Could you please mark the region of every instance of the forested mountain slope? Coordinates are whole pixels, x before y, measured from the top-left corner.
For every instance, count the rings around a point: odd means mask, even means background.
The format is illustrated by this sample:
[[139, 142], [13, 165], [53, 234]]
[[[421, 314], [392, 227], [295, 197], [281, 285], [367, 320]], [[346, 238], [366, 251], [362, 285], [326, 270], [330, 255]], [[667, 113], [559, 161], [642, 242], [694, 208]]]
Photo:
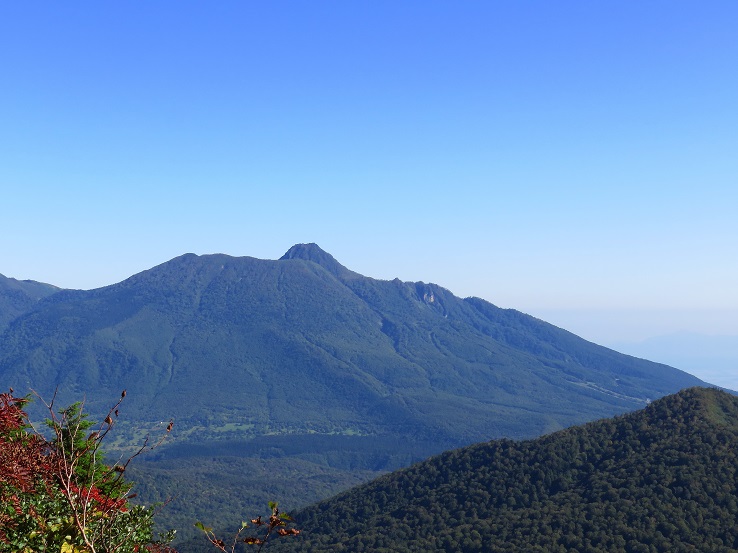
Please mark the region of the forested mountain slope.
[[29, 385], [48, 395], [57, 387], [62, 398], [76, 399], [86, 394], [91, 407], [127, 388], [131, 396], [129, 415], [153, 421], [173, 417], [186, 424], [204, 427], [229, 423], [253, 428], [252, 434], [298, 432], [373, 434], [389, 432], [430, 438], [446, 447], [496, 436], [525, 437], [642, 406], [646, 401], [700, 382], [682, 371], [615, 353], [517, 311], [500, 309], [478, 298], [459, 299], [438, 285], [374, 280], [347, 270], [313, 244], [293, 247], [280, 261], [187, 254], [114, 285], [91, 291], [61, 291], [42, 300], [34, 310], [13, 320], [2, 336], [0, 376], [19, 390]]
[[451, 451], [359, 487], [294, 515], [303, 532], [298, 538], [277, 543], [272, 551], [431, 552], [626, 552], [738, 551], [738, 398], [716, 389], [692, 388], [654, 402], [641, 411], [560, 431], [531, 441], [498, 440]]
[[[8, 323], [0, 335], [0, 381], [22, 394], [33, 388], [48, 398], [57, 390], [58, 406], [82, 399], [93, 415], [103, 413], [124, 388], [128, 394], [112, 445], [134, 444], [163, 421], [176, 420], [169, 443], [141, 463], [142, 497], [167, 497], [175, 480], [183, 506], [207, 512], [208, 493], [192, 492], [206, 481], [211, 488], [220, 484], [212, 467], [228, 456], [231, 465], [258, 466], [264, 459], [281, 459], [282, 470], [267, 475], [259, 495], [250, 503], [239, 495], [239, 509], [259, 504], [270, 491], [292, 490], [287, 506], [304, 505], [365, 478], [409, 464], [448, 449], [496, 437], [530, 438], [575, 424], [640, 408], [653, 399], [702, 382], [677, 369], [619, 354], [515, 310], [501, 309], [479, 298], [460, 299], [439, 285], [377, 280], [350, 271], [313, 243], [293, 246], [280, 260], [186, 254], [113, 285], [94, 290], [62, 290], [36, 301], [32, 308], [3, 312]], [[242, 517], [228, 498], [218, 497], [229, 517]], [[182, 511], [182, 518], [198, 515]]]
[[0, 273], [0, 331], [1, 333], [12, 320], [34, 308], [41, 299], [59, 291], [59, 288], [48, 284], [27, 280], [18, 280], [6, 277]]

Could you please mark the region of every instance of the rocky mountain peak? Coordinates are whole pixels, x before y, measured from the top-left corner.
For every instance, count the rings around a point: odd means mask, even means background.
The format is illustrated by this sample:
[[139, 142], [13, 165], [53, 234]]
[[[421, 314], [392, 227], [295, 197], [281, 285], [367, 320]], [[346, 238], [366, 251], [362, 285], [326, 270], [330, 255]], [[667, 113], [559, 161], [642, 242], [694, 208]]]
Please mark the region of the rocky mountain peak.
[[333, 256], [322, 249], [316, 243], [309, 243], [305, 244], [297, 244], [291, 247], [280, 259], [280, 261], [297, 259], [314, 262], [327, 270], [335, 276], [339, 278], [345, 278], [356, 274], [339, 263]]

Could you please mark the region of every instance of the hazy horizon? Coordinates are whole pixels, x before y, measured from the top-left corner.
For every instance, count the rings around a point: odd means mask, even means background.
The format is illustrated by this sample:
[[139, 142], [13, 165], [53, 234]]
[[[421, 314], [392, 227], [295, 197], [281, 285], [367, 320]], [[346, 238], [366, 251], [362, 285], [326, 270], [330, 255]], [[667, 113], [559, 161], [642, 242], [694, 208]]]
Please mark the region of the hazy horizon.
[[738, 71], [737, 5], [733, 2], [569, 3], [307, 2], [294, 0], [255, 4], [227, 1], [213, 5], [167, 1], [154, 4], [8, 3], [0, 6], [0, 52], [6, 85], [0, 91], [3, 124], [0, 128], [0, 274], [84, 290], [114, 283], [189, 251], [277, 259], [294, 243], [315, 242], [350, 269], [375, 278], [435, 282], [461, 297], [472, 295], [537, 316], [603, 345], [681, 332], [738, 336], [738, 216]]

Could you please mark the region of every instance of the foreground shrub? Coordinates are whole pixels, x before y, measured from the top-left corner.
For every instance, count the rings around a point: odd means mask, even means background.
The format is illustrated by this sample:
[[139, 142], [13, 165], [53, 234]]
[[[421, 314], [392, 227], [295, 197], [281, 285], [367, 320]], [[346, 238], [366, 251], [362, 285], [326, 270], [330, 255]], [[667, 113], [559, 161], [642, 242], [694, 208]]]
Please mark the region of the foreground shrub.
[[46, 551], [65, 553], [108, 553], [175, 552], [168, 544], [174, 536], [173, 531], [159, 540], [153, 538], [153, 518], [156, 508], [131, 505], [131, 485], [122, 477], [131, 459], [151, 447], [147, 442], [125, 462], [108, 466], [103, 461], [101, 443], [112, 427], [125, 391], [100, 425], [94, 425], [83, 411], [83, 405], [79, 402], [56, 413], [53, 402], [46, 404], [50, 414], [47, 424], [53, 433], [50, 440], [33, 429], [24, 410], [29, 398], [14, 397], [12, 388], [9, 392], [0, 394], [0, 551], [11, 553]]
[[[11, 390], [0, 395], [0, 553], [32, 553], [45, 551], [59, 553], [177, 553], [170, 545], [175, 535], [173, 530], [155, 540], [153, 530], [156, 508], [130, 504], [132, 484], [125, 481], [124, 474], [129, 464], [135, 457], [160, 445], [173, 426], [171, 421], [158, 442], [150, 445], [149, 438], [126, 460], [109, 465], [104, 460], [101, 444], [114, 425], [119, 413], [119, 407], [126, 395], [125, 390], [99, 426], [88, 419], [80, 402], [56, 412], [53, 400], [45, 404], [50, 417], [45, 423], [52, 433], [49, 439], [33, 428], [24, 409], [30, 399], [15, 397]], [[200, 522], [196, 524], [205, 534], [209, 542], [220, 551], [234, 553], [238, 545], [257, 546], [258, 552], [272, 537], [298, 535], [299, 531], [287, 527], [291, 517], [279, 511], [276, 503], [270, 503], [271, 515], [268, 520], [252, 519], [252, 534], [244, 535], [248, 524], [244, 522], [228, 545]]]

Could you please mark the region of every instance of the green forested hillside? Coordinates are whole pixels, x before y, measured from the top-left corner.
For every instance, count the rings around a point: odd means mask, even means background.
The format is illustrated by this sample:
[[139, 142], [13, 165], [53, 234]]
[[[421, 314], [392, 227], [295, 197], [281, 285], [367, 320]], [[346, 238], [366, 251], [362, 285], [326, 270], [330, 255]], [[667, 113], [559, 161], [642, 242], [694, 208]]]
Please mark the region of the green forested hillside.
[[[297, 505], [303, 505], [362, 478], [403, 467], [445, 450], [492, 438], [530, 438], [575, 424], [640, 408], [652, 399], [701, 383], [698, 379], [670, 367], [619, 354], [515, 310], [501, 309], [479, 298], [459, 298], [436, 284], [375, 280], [350, 271], [313, 243], [292, 247], [279, 261], [220, 255], [184, 255], [114, 285], [94, 290], [61, 290], [16, 315], [8, 311], [9, 322], [0, 335], [0, 381], [23, 394], [32, 388], [61, 405], [84, 399], [93, 417], [107, 411], [108, 402], [126, 388], [128, 394], [111, 447], [124, 447], [140, 440], [164, 421], [176, 419], [170, 441], [144, 462], [152, 469], [135, 475], [145, 490], [143, 500], [167, 495], [167, 478], [151, 479], [148, 474], [163, 475], [152, 464], [169, 467], [166, 474], [182, 482], [199, 479], [177, 492], [177, 499], [189, 507], [203, 504], [204, 493], [194, 492], [206, 478], [211, 489], [229, 485], [209, 469], [213, 459], [235, 458], [254, 463], [267, 459], [295, 462], [310, 472], [330, 471], [336, 484], [329, 487], [316, 478]], [[299, 472], [281, 469], [266, 477], [265, 488], [303, 489], [305, 481]], [[244, 494], [224, 509], [228, 521], [241, 521]], [[191, 520], [171, 520], [177, 528], [190, 527]]]
[[126, 413], [136, 424], [175, 418], [186, 432], [177, 437], [226, 438], [279, 434], [409, 435], [432, 440], [441, 449], [492, 437], [529, 437], [591, 419], [637, 408], [649, 400], [700, 382], [676, 369], [618, 354], [520, 312], [502, 309], [478, 298], [460, 299], [438, 285], [374, 280], [349, 271], [313, 244], [293, 247], [280, 261], [187, 254], [112, 286], [90, 291], [61, 291], [39, 302], [35, 309], [15, 318], [0, 338], [0, 377], [20, 391], [32, 386], [46, 396], [58, 388], [60, 401], [74, 401], [85, 395], [92, 411], [125, 388], [131, 393]]
[[530, 441], [497, 440], [448, 452], [403, 470], [385, 476], [294, 515], [303, 532], [298, 538], [275, 544], [273, 551], [430, 552], [675, 552], [723, 552], [738, 551], [738, 398], [714, 389], [692, 388], [654, 402], [641, 411], [564, 430]]
[[0, 334], [10, 322], [18, 317], [34, 308], [40, 300], [60, 290], [52, 285], [26, 280], [20, 281], [12, 278], [8, 278], [0, 273]]

